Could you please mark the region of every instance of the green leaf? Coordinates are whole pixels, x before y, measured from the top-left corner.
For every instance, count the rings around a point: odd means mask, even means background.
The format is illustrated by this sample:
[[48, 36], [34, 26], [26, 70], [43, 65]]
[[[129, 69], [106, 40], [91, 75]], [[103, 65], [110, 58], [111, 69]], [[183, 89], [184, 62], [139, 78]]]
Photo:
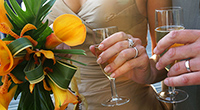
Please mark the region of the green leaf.
[[[46, 42], [46, 37], [48, 36], [53, 32], [51, 28], [49, 27], [47, 27], [39, 36], [38, 34], [39, 38], [37, 39], [38, 45], [34, 48], [40, 48], [44, 47], [45, 43], [43, 42]], [[49, 24], [47, 22], [44, 24]]]
[[27, 38], [23, 37], [18, 39], [17, 39], [12, 42], [9, 44], [8, 43], [8, 48], [9, 48], [11, 52], [14, 57], [16, 56], [17, 57], [24, 57], [26, 54], [26, 50], [24, 49], [31, 47], [33, 47], [32, 44]]
[[64, 59], [75, 62], [85, 66], [87, 66], [87, 64], [80, 62], [76, 60], [70, 59], [72, 58], [63, 57], [56, 55], [55, 56], [60, 58], [63, 59]]
[[42, 20], [46, 17], [48, 13], [51, 8], [52, 5], [54, 4], [55, 0], [50, 0], [49, 2], [44, 5], [44, 6], [40, 8], [38, 18], [38, 20]]
[[58, 87], [64, 90], [67, 90], [72, 78], [74, 75], [77, 69], [77, 67], [73, 65], [69, 64], [65, 62], [59, 61], [57, 61], [55, 65], [52, 66], [54, 67], [49, 67], [53, 69], [53, 72], [49, 72], [47, 75], [53, 83], [54, 82], [57, 86], [58, 84]]
[[[56, 0], [48, 0], [50, 1], [44, 0], [37, 0], [37, 2], [34, 0], [23, 0], [26, 10], [22, 10], [20, 6], [19, 6], [15, 0], [9, 0], [12, 7], [15, 11], [13, 12], [14, 11], [10, 8], [6, 2], [4, 3], [6, 11], [8, 12], [9, 18], [9, 19], [13, 25], [14, 29], [13, 30], [15, 33], [16, 31], [18, 35], [19, 34], [21, 33], [17, 31], [22, 29], [25, 25], [29, 23], [32, 24], [38, 28], [42, 27], [41, 29], [35, 30], [30, 30], [32, 31], [25, 33], [29, 35], [34, 39], [38, 39], [38, 35], [40, 35], [47, 27], [48, 29], [48, 25], [42, 23], [45, 16], [49, 13], [49, 11], [53, 5], [55, 1]], [[48, 35], [44, 36], [47, 37]], [[48, 24], [48, 20], [47, 23]], [[52, 33], [52, 30], [51, 31]]]
[[[23, 90], [21, 93], [20, 102], [19, 100], [18, 109], [16, 110], [35, 110], [33, 109], [34, 101], [33, 102], [34, 97], [33, 94], [32, 94], [28, 91]], [[23, 87], [26, 88], [29, 88], [29, 83], [25, 83]], [[25, 89], [27, 90], [29, 89]]]
[[60, 53], [71, 54], [82, 55], [86, 55], [84, 50], [80, 49], [58, 49], [54, 50], [50, 50], [55, 53]]
[[29, 13], [28, 15], [23, 11], [19, 5], [16, 0], [9, 0], [10, 3], [15, 12], [15, 14], [17, 14], [19, 19], [22, 21], [27, 22], [28, 22], [28, 19], [25, 18], [29, 17]]
[[36, 109], [37, 107], [40, 108], [36, 110], [54, 110], [54, 106], [52, 100], [50, 96], [50, 92], [45, 90], [43, 87], [43, 83], [42, 82], [40, 83], [35, 85], [34, 92], [34, 96], [35, 96], [34, 100], [35, 98], [34, 103]]
[[35, 64], [34, 60], [31, 56], [31, 58], [28, 63], [24, 69], [24, 72], [29, 80], [29, 81], [31, 84], [35, 84], [38, 83], [44, 79], [44, 74], [42, 65], [40, 60], [39, 58], [39, 63], [41, 64]]
[[4, 5], [6, 10], [9, 15], [10, 19], [11, 20], [15, 23], [17, 27], [23, 27], [24, 26], [24, 22], [17, 16], [16, 15], [5, 1]]
[[24, 82], [28, 81], [25, 79], [25, 73], [23, 71], [27, 63], [27, 62], [25, 59], [24, 61], [17, 65], [11, 72], [16, 78]]
[[[40, 83], [36, 84], [34, 88], [33, 93], [31, 93], [28, 91], [22, 91], [19, 104], [18, 106], [18, 110], [54, 110], [54, 106], [52, 100], [50, 96], [51, 92], [44, 90], [43, 85], [43, 84], [41, 81]], [[27, 82], [26, 85], [23, 86], [26, 88], [28, 88], [29, 84]]]
[[[34, 36], [35, 34], [35, 39], [41, 38], [38, 36], [42, 36], [42, 34], [47, 33], [49, 31], [51, 34], [53, 32], [51, 28], [49, 26], [48, 28], [48, 21], [47, 21], [37, 29], [37, 30], [38, 31], [34, 30], [35, 31], [34, 34], [35, 32]], [[48, 29], [50, 28], [50, 30]], [[47, 30], [48, 30], [48, 31], [47, 32]], [[38, 40], [37, 39], [37, 41], [38, 41]]]

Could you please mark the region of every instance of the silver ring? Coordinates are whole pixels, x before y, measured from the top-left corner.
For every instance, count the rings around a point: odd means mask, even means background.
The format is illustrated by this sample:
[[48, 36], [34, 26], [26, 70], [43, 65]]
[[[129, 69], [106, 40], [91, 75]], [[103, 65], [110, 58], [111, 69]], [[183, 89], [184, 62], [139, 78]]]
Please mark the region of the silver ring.
[[136, 52], [135, 56], [134, 57], [134, 58], [138, 57], [139, 50], [138, 52], [138, 50], [135, 46], [134, 48]]
[[129, 44], [129, 48], [132, 48], [134, 44], [133, 40], [129, 38], [128, 40]]
[[186, 68], [188, 72], [191, 72], [189, 62], [189, 60], [186, 60], [185, 65]]

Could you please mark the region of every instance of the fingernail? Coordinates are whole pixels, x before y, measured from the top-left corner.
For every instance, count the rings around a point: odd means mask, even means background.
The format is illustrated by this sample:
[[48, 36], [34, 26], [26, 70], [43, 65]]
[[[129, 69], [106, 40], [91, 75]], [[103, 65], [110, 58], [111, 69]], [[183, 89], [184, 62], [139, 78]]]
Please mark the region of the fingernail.
[[169, 79], [168, 78], [164, 80], [164, 82], [168, 87], [169, 83]]
[[102, 61], [101, 57], [100, 57], [97, 59], [97, 63], [100, 64]]
[[99, 50], [101, 50], [105, 47], [103, 46], [105, 45], [101, 44], [98, 46]]
[[115, 73], [113, 73], [109, 76], [112, 78], [115, 78]]
[[104, 70], [107, 74], [111, 69], [111, 67], [109, 66], [105, 68], [104, 69]]

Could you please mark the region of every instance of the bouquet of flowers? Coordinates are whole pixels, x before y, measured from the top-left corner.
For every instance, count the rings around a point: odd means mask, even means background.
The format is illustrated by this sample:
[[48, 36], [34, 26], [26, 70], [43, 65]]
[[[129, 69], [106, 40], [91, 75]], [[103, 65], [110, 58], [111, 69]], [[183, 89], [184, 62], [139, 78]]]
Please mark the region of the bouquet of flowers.
[[[71, 93], [68, 89], [69, 84], [73, 76], [77, 69], [77, 67], [69, 63], [58, 60], [59, 59], [66, 59], [73, 62], [74, 61], [82, 64], [82, 63], [72, 59], [64, 57], [58, 56], [54, 53], [76, 54], [79, 55], [85, 55], [84, 51], [80, 49], [57, 50], [53, 49], [58, 45], [64, 43], [70, 46], [74, 46], [82, 44], [84, 42], [86, 35], [86, 30], [85, 26], [79, 18], [74, 15], [68, 14], [64, 14], [60, 16], [54, 21], [53, 26], [53, 31], [48, 25], [48, 20], [43, 23], [44, 19], [53, 5], [56, 0], [23, 0], [26, 9], [24, 10], [19, 6], [16, 0], [9, 0], [12, 10], [4, 0], [0, 0], [0, 32], [4, 33], [7, 35], [4, 39], [0, 40], [0, 110], [7, 110], [10, 102], [13, 98], [13, 96], [15, 100], [21, 94], [19, 105], [18, 103], [18, 110], [61, 110], [65, 109], [68, 105], [70, 103], [76, 104], [78, 101], [77, 97]], [[51, 94], [55, 95], [54, 96], [55, 103], [52, 102]]]

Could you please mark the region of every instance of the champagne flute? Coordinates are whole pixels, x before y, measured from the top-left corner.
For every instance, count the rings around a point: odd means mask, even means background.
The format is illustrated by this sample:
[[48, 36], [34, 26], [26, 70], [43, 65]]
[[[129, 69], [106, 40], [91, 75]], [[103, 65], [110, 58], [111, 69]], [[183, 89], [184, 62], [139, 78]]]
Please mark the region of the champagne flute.
[[[110, 107], [122, 105], [128, 103], [130, 99], [122, 97], [119, 97], [116, 90], [115, 79], [110, 77], [111, 73], [106, 73], [104, 70], [105, 67], [115, 59], [117, 55], [115, 55], [106, 62], [102, 64], [99, 64], [101, 69], [105, 75], [106, 75], [110, 82], [111, 91], [112, 97], [105, 101], [101, 103], [103, 106], [107, 106]], [[118, 31], [117, 27], [115, 26], [110, 26], [112, 27], [101, 28], [93, 29], [94, 33], [95, 33], [95, 37], [96, 39], [100, 39], [100, 42], [107, 38], [108, 37], [112, 34], [113, 34]], [[98, 43], [95, 47], [95, 53], [97, 57], [104, 51], [98, 49]]]
[[[167, 34], [171, 31], [176, 30], [182, 30], [184, 29], [183, 22], [182, 8], [180, 7], [162, 7], [164, 8], [156, 9], [155, 12], [155, 22], [156, 26], [155, 30], [156, 34], [156, 40], [157, 42], [161, 39]], [[176, 87], [168, 87], [168, 90], [159, 92], [157, 96], [157, 98], [161, 101], [168, 103], [173, 103], [173, 104], [185, 101], [189, 96], [185, 91], [177, 89], [174, 88]], [[177, 62], [176, 60], [174, 63], [167, 66], [166, 65], [166, 70], [170, 70], [169, 69], [173, 64]], [[170, 47], [170, 48], [180, 46], [184, 44], [175, 44]], [[162, 56], [165, 52], [160, 55]]]

